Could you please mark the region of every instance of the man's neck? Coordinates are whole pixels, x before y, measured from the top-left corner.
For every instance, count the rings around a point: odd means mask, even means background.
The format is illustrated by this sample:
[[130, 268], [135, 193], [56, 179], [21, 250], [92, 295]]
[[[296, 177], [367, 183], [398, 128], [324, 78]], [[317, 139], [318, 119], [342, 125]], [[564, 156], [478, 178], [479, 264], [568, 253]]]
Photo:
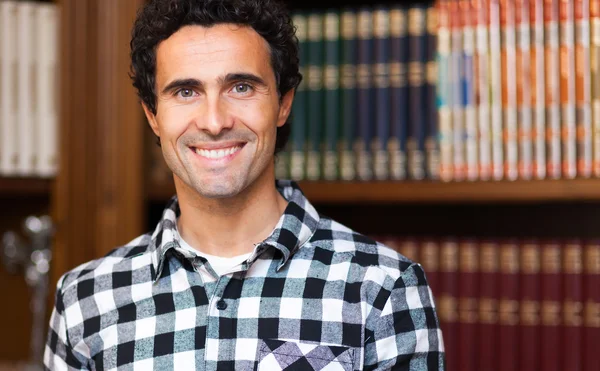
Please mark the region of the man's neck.
[[204, 253], [217, 256], [230, 257], [252, 252], [255, 244], [261, 242], [269, 236], [278, 222], [288, 203], [279, 193], [275, 186], [275, 181], [270, 176], [256, 181], [240, 194], [233, 198], [221, 199], [208, 199], [200, 196], [176, 177], [175, 181], [181, 214], [178, 221], [178, 229], [181, 236], [189, 245]]

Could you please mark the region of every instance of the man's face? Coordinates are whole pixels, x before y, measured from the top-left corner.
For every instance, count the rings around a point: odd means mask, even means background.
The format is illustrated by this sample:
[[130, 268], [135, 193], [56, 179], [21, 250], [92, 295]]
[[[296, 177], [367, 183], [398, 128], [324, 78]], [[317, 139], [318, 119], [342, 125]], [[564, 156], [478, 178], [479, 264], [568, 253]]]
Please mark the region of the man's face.
[[293, 96], [293, 91], [280, 100], [273, 70], [270, 61], [270, 53], [268, 43], [250, 27], [227, 24], [220, 24], [209, 28], [198, 26], [185, 26], [157, 46], [156, 54], [156, 76], [157, 112], [155, 116], [144, 106], [148, 120], [155, 134], [160, 137], [162, 150], [167, 164], [179, 180], [203, 197], [212, 198], [224, 198], [236, 196], [259, 178], [273, 172], [273, 160], [277, 127], [282, 126], [288, 117]]

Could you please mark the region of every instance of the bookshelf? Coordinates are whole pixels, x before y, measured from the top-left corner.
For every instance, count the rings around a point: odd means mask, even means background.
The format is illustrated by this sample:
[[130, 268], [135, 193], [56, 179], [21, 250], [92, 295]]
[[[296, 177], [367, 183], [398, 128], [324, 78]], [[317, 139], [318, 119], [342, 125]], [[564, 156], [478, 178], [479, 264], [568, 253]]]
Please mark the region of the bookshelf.
[[12, 195], [29, 196], [45, 196], [49, 197], [51, 194], [51, 190], [53, 182], [51, 179], [27, 178], [18, 178], [0, 177], [0, 195], [4, 195], [8, 196]]

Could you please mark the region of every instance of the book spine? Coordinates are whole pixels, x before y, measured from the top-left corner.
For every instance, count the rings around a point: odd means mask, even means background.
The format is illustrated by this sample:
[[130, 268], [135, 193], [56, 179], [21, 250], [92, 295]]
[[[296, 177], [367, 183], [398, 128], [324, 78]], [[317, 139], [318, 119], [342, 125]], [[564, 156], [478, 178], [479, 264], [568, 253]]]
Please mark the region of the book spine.
[[292, 111], [292, 118], [290, 158], [290, 178], [297, 181], [305, 179], [306, 173], [306, 140], [308, 121], [307, 93], [308, 51], [308, 31], [307, 16], [304, 14], [295, 14], [293, 17], [293, 22], [296, 27], [296, 35], [298, 39], [300, 64], [299, 69], [303, 77], [295, 93]]
[[519, 151], [518, 152], [518, 175], [520, 179], [530, 180], [533, 176], [533, 152], [531, 90], [532, 86], [531, 77], [531, 68], [530, 17], [529, 13], [530, 9], [530, 0], [515, 0], [515, 17], [517, 48], [516, 51], [516, 62], [517, 102], [518, 114], [517, 118]]
[[427, 281], [436, 299], [440, 292], [440, 281], [439, 277], [440, 265], [440, 247], [437, 240], [430, 238], [426, 238], [421, 241], [418, 253], [419, 255], [419, 260], [427, 274]]
[[322, 160], [323, 176], [324, 180], [334, 180], [338, 179], [339, 161], [338, 149], [340, 126], [340, 68], [340, 15], [338, 11], [334, 10], [328, 10], [324, 16], [325, 60], [324, 77], [324, 115], [325, 119], [324, 124], [324, 144]]
[[489, 5], [489, 12], [490, 66], [491, 104], [491, 129], [492, 151], [492, 175], [494, 180], [501, 180], [504, 176], [504, 166], [503, 131], [502, 108], [502, 71], [500, 13], [500, 7], [499, 0], [490, 0]]
[[590, 0], [576, 0], [574, 5], [575, 9], [575, 60], [576, 82], [576, 123], [577, 153], [577, 176], [588, 178], [592, 175], [592, 162], [593, 158], [592, 143], [592, 122], [591, 89], [590, 40]]
[[520, 276], [521, 281], [520, 310], [520, 360], [518, 369], [523, 370], [540, 370], [540, 336], [539, 332], [540, 318], [540, 277], [541, 257], [540, 244], [535, 240], [528, 240], [523, 242], [520, 251], [520, 259], [521, 263]]
[[454, 172], [453, 165], [454, 150], [453, 145], [453, 133], [452, 112], [450, 98], [452, 93], [450, 77], [451, 73], [450, 65], [451, 57], [451, 44], [450, 19], [449, 4], [450, 0], [441, 0], [437, 2], [439, 22], [438, 35], [438, 53], [437, 57], [438, 67], [438, 77], [437, 104], [439, 128], [440, 152], [440, 178], [444, 181], [452, 181]]
[[17, 173], [22, 176], [32, 176], [35, 168], [37, 160], [37, 156], [34, 150], [38, 145], [38, 141], [37, 134], [34, 129], [34, 115], [37, 110], [37, 103], [31, 96], [31, 90], [37, 90], [37, 82], [33, 75], [34, 67], [34, 62], [33, 52], [37, 46], [34, 39], [34, 34], [35, 26], [33, 21], [34, 3], [18, 2], [17, 7], [16, 29], [17, 55], [17, 120], [16, 131], [18, 147]]
[[584, 309], [583, 330], [584, 334], [583, 355], [584, 371], [597, 371], [598, 367], [598, 344], [600, 344], [600, 245], [600, 241], [596, 240], [586, 243], [584, 253], [584, 295], [585, 305]]
[[590, 0], [590, 59], [591, 81], [592, 118], [592, 134], [593, 156], [593, 174], [596, 178], [600, 176], [600, 73], [600, 0]]
[[377, 180], [386, 180], [389, 176], [389, 153], [387, 148], [390, 136], [391, 104], [390, 79], [390, 55], [391, 51], [390, 26], [390, 10], [380, 5], [373, 13], [373, 28], [375, 59], [372, 70], [375, 95], [375, 136], [371, 144], [373, 156], [373, 161], [374, 175]]
[[371, 68], [373, 55], [373, 21], [372, 12], [366, 8], [362, 8], [358, 13], [358, 67], [357, 74], [358, 98], [357, 111], [358, 115], [357, 128], [357, 135], [355, 149], [357, 156], [357, 173], [360, 180], [370, 180], [373, 178], [371, 145], [374, 131], [373, 125], [374, 115], [374, 92], [371, 72]]
[[569, 340], [564, 342], [564, 354], [569, 356], [563, 358], [563, 369], [578, 371], [582, 371], [582, 345], [583, 303], [584, 299], [583, 294], [583, 284], [582, 280], [583, 266], [583, 246], [581, 241], [577, 240], [567, 241], [563, 247], [563, 273], [564, 281], [563, 314], [563, 337]]
[[545, 371], [554, 371], [563, 370], [561, 353], [556, 351], [562, 348], [561, 336], [563, 291], [562, 287], [561, 270], [562, 263], [561, 254], [561, 247], [559, 243], [555, 241], [548, 241], [543, 243], [541, 251], [541, 295], [542, 299], [540, 312], [541, 314], [541, 355], [553, 355], [552, 357], [542, 356], [541, 363], [541, 369]]
[[324, 21], [322, 13], [313, 13], [308, 16], [308, 69], [307, 73], [308, 81], [308, 105], [307, 148], [307, 159], [306, 176], [308, 180], [317, 180], [321, 178], [321, 149], [324, 108], [323, 72], [324, 60]]
[[500, 248], [500, 284], [499, 307], [499, 349], [503, 349], [503, 353], [499, 360], [499, 370], [518, 370], [519, 350], [518, 336], [519, 312], [519, 247], [516, 241], [509, 240], [501, 243]]
[[590, 0], [591, 39], [590, 55], [592, 102], [592, 114], [593, 148], [593, 173], [595, 177], [600, 177], [600, 0]]
[[350, 9], [345, 9], [341, 15], [341, 27], [342, 49], [341, 54], [342, 58], [341, 73], [341, 100], [342, 104], [341, 111], [342, 118], [340, 152], [341, 159], [340, 170], [341, 179], [345, 181], [350, 181], [356, 179], [356, 157], [352, 147], [355, 140], [355, 132], [357, 125], [357, 90], [356, 85], [357, 81], [356, 76], [357, 54], [357, 39], [356, 28], [357, 24], [356, 13]]
[[544, 30], [544, 15], [543, 0], [530, 0], [531, 40], [531, 100], [533, 119], [532, 137], [533, 145], [533, 171], [535, 179], [544, 179], [546, 176], [546, 128], [545, 85]]
[[502, 37], [501, 41], [502, 87], [503, 127], [503, 135], [505, 155], [504, 158], [504, 171], [506, 180], [515, 180], [518, 176], [518, 168], [517, 157], [518, 153], [517, 130], [517, 86], [516, 74], [510, 72], [515, 71], [517, 66], [516, 59], [515, 5], [513, 0], [500, 0]]
[[478, 157], [479, 165], [479, 180], [489, 180], [492, 176], [492, 163], [490, 115], [490, 69], [488, 23], [489, 4], [487, 0], [472, 0], [472, 5], [475, 10], [476, 18], [476, 37], [477, 41], [475, 54], [476, 58], [475, 69], [477, 71], [476, 75], [475, 98], [477, 107], [478, 127], [478, 139], [479, 153]]
[[475, 20], [471, 6], [470, 0], [459, 0], [459, 10], [463, 39], [463, 53], [461, 70], [462, 98], [462, 106], [464, 111], [465, 133], [464, 141], [465, 149], [465, 173], [466, 179], [473, 181], [478, 179], [478, 139], [477, 112], [475, 98], [475, 84], [476, 84], [474, 60], [476, 45]]
[[447, 355], [446, 359], [447, 371], [460, 370], [459, 360], [457, 356], [458, 344], [458, 291], [459, 287], [458, 266], [458, 242], [449, 238], [442, 240], [440, 248], [440, 285], [439, 308], [440, 325], [444, 336], [444, 341], [445, 351]]
[[479, 250], [476, 241], [471, 239], [466, 239], [460, 242], [459, 249], [459, 293], [458, 310], [460, 327], [459, 328], [458, 354], [460, 369], [462, 371], [473, 371], [477, 370], [477, 354], [472, 350], [476, 349], [479, 340], [478, 333], [478, 307], [479, 283], [478, 279], [479, 271]]
[[452, 112], [452, 130], [453, 136], [452, 140], [453, 152], [453, 180], [460, 181], [465, 180], [465, 147], [465, 142], [466, 132], [464, 116], [462, 74], [463, 62], [463, 35], [460, 17], [459, 0], [451, 0], [449, 4], [451, 41], [450, 69], [450, 73], [448, 77], [450, 86], [449, 102]]
[[425, 81], [426, 33], [426, 17], [425, 8], [420, 5], [415, 5], [408, 10], [408, 29], [409, 51], [408, 76], [409, 96], [409, 120], [407, 149], [408, 151], [408, 175], [410, 179], [417, 180], [422, 180], [425, 176], [425, 132], [426, 128], [425, 107]]
[[480, 283], [479, 306], [479, 340], [477, 348], [479, 356], [478, 365], [478, 370], [485, 370], [494, 371], [498, 370], [498, 359], [500, 356], [498, 349], [498, 310], [499, 286], [499, 244], [491, 240], [485, 240], [480, 245], [480, 274], [479, 279]]
[[439, 135], [439, 122], [436, 107], [437, 63], [436, 55], [437, 51], [437, 38], [438, 20], [437, 7], [432, 5], [427, 8], [427, 35], [426, 68], [426, 101], [425, 105], [427, 126], [425, 143], [427, 168], [427, 178], [431, 180], [439, 180], [440, 162], [440, 153], [438, 137]]
[[557, 179], [561, 177], [561, 127], [560, 104], [560, 73], [559, 34], [558, 11], [558, 0], [544, 0], [545, 54], [545, 76], [546, 88], [545, 92], [546, 104], [546, 122], [547, 176], [553, 179]]
[[402, 180], [406, 178], [407, 172], [407, 153], [406, 142], [408, 123], [408, 92], [407, 73], [408, 55], [407, 26], [406, 11], [398, 6], [393, 6], [390, 11], [391, 57], [390, 74], [392, 107], [391, 108], [391, 130], [390, 140], [388, 144], [388, 150], [390, 158], [390, 175], [392, 180]]
[[562, 121], [561, 125], [562, 133], [562, 166], [563, 178], [574, 178], [577, 174], [576, 139], [576, 107], [575, 60], [574, 9], [572, 0], [560, 0], [559, 14], [560, 22], [560, 94]]
[[16, 102], [14, 89], [17, 84], [16, 79], [17, 62], [16, 39], [16, 2], [0, 2], [0, 117], [0, 176], [10, 176], [16, 174], [16, 169], [18, 153], [17, 145], [16, 141], [17, 137], [17, 115]]

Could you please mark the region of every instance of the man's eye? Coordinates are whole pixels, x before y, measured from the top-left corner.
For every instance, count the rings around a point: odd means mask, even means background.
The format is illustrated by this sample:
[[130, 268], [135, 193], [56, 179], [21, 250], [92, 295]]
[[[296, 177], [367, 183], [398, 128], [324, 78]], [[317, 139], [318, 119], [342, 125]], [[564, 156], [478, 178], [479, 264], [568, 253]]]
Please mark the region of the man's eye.
[[234, 87], [234, 91], [238, 93], [246, 93], [250, 91], [251, 89], [250, 85], [243, 83], [239, 83], [241, 84], [236, 84]]
[[184, 98], [189, 98], [193, 97], [194, 93], [195, 92], [191, 89], [187, 89], [183, 88], [185, 89], [181, 89], [178, 91], [178, 95]]

